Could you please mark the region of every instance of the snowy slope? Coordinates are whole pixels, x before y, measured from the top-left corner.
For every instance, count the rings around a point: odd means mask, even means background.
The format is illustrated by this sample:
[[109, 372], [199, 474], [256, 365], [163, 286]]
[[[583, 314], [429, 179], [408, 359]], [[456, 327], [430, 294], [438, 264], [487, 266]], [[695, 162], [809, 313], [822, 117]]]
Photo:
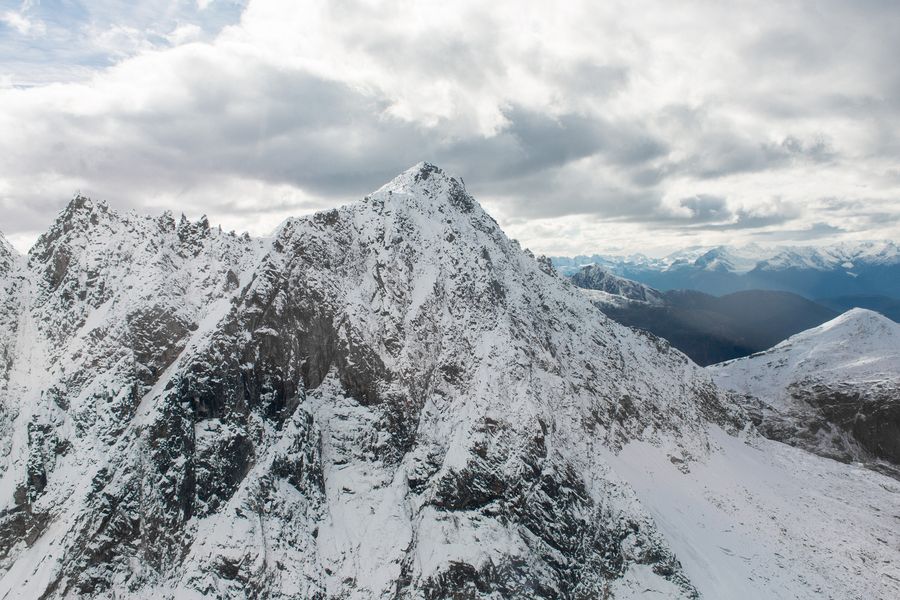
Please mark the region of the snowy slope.
[[900, 485], [897, 481], [861, 467], [824, 459], [795, 447], [752, 436], [745, 440], [714, 431], [710, 437], [715, 449], [705, 459], [692, 463], [687, 474], [654, 445], [638, 442], [629, 445], [609, 462], [630, 483], [681, 561], [685, 572], [704, 598], [798, 600], [893, 599], [900, 595], [900, 529], [896, 525], [900, 502]]
[[[0, 400], [4, 418], [0, 528], [0, 597], [271, 598], [639, 598], [651, 592], [664, 598], [722, 597], [693, 553], [709, 549], [701, 528], [674, 526], [639, 472], [667, 467], [673, 490], [683, 489], [691, 516], [711, 510], [702, 489], [742, 466], [745, 443], [733, 437], [745, 424], [741, 411], [714, 386], [708, 374], [657, 338], [639, 334], [606, 319], [581, 293], [509, 239], [456, 179], [423, 162], [362, 201], [285, 223], [266, 241], [235, 237], [200, 223], [117, 214], [104, 205], [77, 198], [29, 254], [9, 389]], [[804, 454], [809, 464], [798, 474], [837, 494], [872, 493], [869, 508], [850, 512], [848, 534], [870, 560], [859, 564], [839, 554], [817, 555], [805, 551], [811, 537], [781, 535], [776, 543], [761, 544], [747, 563], [720, 561], [721, 577], [740, 582], [746, 598], [777, 597], [762, 573], [784, 555], [799, 560], [789, 597], [818, 598], [826, 585], [834, 597], [891, 598], [898, 592], [896, 579], [873, 585], [900, 557], [893, 535], [883, 547], [867, 540], [872, 527], [883, 525], [897, 493], [869, 470], [852, 481], [822, 458]], [[722, 527], [790, 527], [790, 511], [747, 519], [722, 507]], [[822, 524], [839, 518], [835, 504], [821, 503]], [[844, 581], [826, 575], [836, 565], [848, 568]]]
[[[766, 352], [708, 367], [720, 386], [758, 399], [769, 429], [826, 455], [849, 460], [884, 459], [900, 464], [900, 325], [875, 312], [862, 309], [852, 309], [829, 322], [791, 337]], [[799, 423], [800, 431], [791, 431]]]

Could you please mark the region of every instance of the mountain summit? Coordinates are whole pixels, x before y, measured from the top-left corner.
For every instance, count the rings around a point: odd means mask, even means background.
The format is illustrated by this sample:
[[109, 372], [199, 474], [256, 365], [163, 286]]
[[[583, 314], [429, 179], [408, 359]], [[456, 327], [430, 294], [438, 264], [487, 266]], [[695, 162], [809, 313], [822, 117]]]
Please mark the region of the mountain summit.
[[[222, 233], [206, 224], [112, 212], [84, 227], [66, 227], [64, 215], [17, 269], [24, 284], [15, 304], [14, 350], [0, 398], [0, 502], [0, 593], [26, 598], [100, 597], [454, 598], [633, 598], [653, 591], [666, 598], [720, 597], [730, 589], [769, 597], [777, 589], [792, 589], [794, 597], [813, 598], [820, 589], [877, 597], [875, 566], [893, 562], [896, 535], [881, 533], [891, 546], [876, 546], [871, 531], [889, 529], [881, 513], [857, 516], [858, 544], [876, 559], [850, 576], [833, 568], [850, 560], [837, 547], [810, 558], [800, 545], [771, 545], [754, 532], [759, 523], [718, 511], [738, 498], [701, 500], [698, 519], [727, 523], [730, 534], [758, 541], [752, 564], [720, 556], [720, 538], [680, 530], [641, 481], [629, 481], [635, 460], [660, 471], [659, 487], [686, 485], [695, 472], [733, 472], [731, 460], [760, 461], [765, 454], [735, 437], [745, 427], [742, 413], [702, 370], [658, 338], [630, 330], [607, 319], [576, 289], [510, 240], [466, 191], [462, 181], [422, 162], [358, 203], [285, 222], [270, 240], [260, 241]], [[887, 507], [889, 492], [868, 478], [860, 483], [868, 505]], [[773, 569], [780, 556], [796, 562], [797, 581], [776, 571], [765, 579], [748, 573]], [[841, 477], [815, 461], [816, 482]], [[778, 526], [794, 528], [794, 514], [775, 510]], [[759, 472], [784, 474], [768, 462]], [[753, 506], [771, 507], [772, 498], [760, 498]], [[810, 542], [828, 546], [815, 530]]]

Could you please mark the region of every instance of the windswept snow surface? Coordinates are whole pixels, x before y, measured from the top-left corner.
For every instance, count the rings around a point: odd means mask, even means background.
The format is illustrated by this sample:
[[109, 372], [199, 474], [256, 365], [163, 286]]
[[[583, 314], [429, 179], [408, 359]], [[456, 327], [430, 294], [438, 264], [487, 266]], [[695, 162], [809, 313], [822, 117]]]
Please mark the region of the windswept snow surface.
[[707, 457], [691, 463], [686, 470], [673, 463], [660, 447], [642, 442], [629, 443], [618, 455], [607, 457], [613, 469], [630, 483], [677, 555], [690, 579], [704, 598], [726, 598], [730, 600], [784, 599], [889, 600], [900, 596], [900, 482], [858, 466], [844, 464], [756, 436], [746, 440], [714, 430], [710, 440], [714, 447]]

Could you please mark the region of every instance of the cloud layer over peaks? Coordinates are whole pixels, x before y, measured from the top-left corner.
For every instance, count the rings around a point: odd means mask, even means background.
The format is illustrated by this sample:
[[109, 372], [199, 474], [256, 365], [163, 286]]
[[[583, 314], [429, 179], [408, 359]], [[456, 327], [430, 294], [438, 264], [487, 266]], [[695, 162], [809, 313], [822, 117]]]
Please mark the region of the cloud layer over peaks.
[[683, 245], [759, 240], [827, 241], [858, 238], [897, 238], [900, 231], [900, 140], [900, 72], [893, 66], [900, 51], [900, 6], [889, 2], [708, 3], [588, 2], [382, 2], [351, 0], [313, 2], [211, 0], [146, 4], [125, 12], [117, 3], [22, 3], [0, 15], [0, 207], [5, 212], [1, 230], [23, 248], [76, 191], [105, 199], [113, 206], [147, 211], [180, 210], [229, 227], [263, 234], [284, 218], [357, 199], [419, 160], [430, 160], [466, 178], [469, 188], [512, 235], [536, 250], [557, 254], [610, 250], [649, 251]]

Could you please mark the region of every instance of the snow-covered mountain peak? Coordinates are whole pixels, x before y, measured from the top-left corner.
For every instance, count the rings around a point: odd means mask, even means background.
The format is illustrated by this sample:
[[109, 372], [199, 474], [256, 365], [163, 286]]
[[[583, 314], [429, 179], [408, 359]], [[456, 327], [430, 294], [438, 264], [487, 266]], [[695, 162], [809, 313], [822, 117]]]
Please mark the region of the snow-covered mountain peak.
[[764, 248], [756, 244], [749, 244], [742, 246], [718, 246], [708, 250], [693, 262], [694, 267], [709, 271], [744, 273], [748, 272], [755, 268], [760, 261], [771, 254], [772, 250]]
[[878, 312], [862, 308], [852, 308], [835, 318], [817, 327], [798, 334], [792, 338], [796, 342], [803, 339], [821, 337], [827, 334], [849, 339], [856, 343], [864, 339], [868, 339], [880, 343], [895, 339], [899, 342], [900, 325]]
[[847, 352], [837, 352], [838, 349], [845, 348], [854, 355], [862, 356], [869, 353], [869, 362], [876, 357], [892, 355], [900, 359], [900, 325], [877, 312], [861, 308], [853, 308], [826, 323], [794, 335], [771, 349], [766, 353], [801, 352], [810, 355], [814, 354], [834, 363], [840, 362]]
[[102, 200], [95, 200], [81, 194], [76, 194], [59, 214], [51, 227], [50, 232], [57, 228], [67, 231], [80, 226], [97, 225], [100, 220], [109, 217], [111, 212], [108, 204]]
[[[118, 212], [111, 210], [106, 202], [94, 200], [79, 194], [74, 197], [58, 215], [47, 231], [39, 237], [28, 253], [29, 262], [45, 262], [59, 250], [73, 248], [84, 248], [91, 245], [108, 243], [111, 235], [124, 233], [122, 216]], [[141, 220], [149, 220], [149, 217], [141, 217]], [[60, 269], [65, 265], [59, 264]]]
[[412, 199], [431, 209], [446, 203], [461, 212], [470, 212], [478, 206], [477, 202], [468, 194], [461, 178], [451, 176], [438, 166], [425, 162], [420, 162], [402, 173], [376, 191], [367, 198], [384, 200], [396, 194]]
[[[461, 180], [421, 163], [362, 201], [285, 223], [261, 253], [248, 241], [208, 229], [208, 224], [106, 212], [84, 228], [57, 227], [32, 250], [26, 325], [31, 356], [18, 352], [12, 368], [8, 421], [2, 506], [24, 506], [42, 519], [26, 522], [53, 550], [45, 580], [60, 583], [59, 596], [132, 576], [127, 557], [136, 556], [147, 566], [135, 590], [159, 581], [182, 590], [257, 590], [259, 596], [332, 597], [408, 597], [397, 585], [444, 598], [458, 577], [478, 577], [520, 590], [539, 577], [548, 597], [572, 595], [577, 587], [598, 595], [608, 580], [633, 572], [633, 564], [661, 566], [654, 580], [689, 597], [691, 588], [640, 507], [607, 468], [600, 453], [638, 439], [664, 443], [679, 460], [707, 455], [709, 423], [732, 425], [738, 420], [705, 373], [665, 343], [610, 322], [590, 302], [512, 241], [466, 192]], [[86, 539], [45, 524], [71, 519], [106, 523]], [[45, 549], [10, 550], [7, 566], [23, 551], [22, 566]], [[103, 522], [106, 496], [122, 499], [115, 515]], [[29, 441], [27, 423], [39, 423], [46, 442]], [[257, 527], [286, 534], [258, 544]], [[262, 572], [254, 567], [260, 547], [268, 548]], [[579, 559], [558, 561], [559, 548]], [[304, 566], [280, 571], [276, 563]], [[106, 552], [110, 539], [122, 551]], [[36, 576], [33, 593], [44, 593]]]
[[103, 212], [110, 210], [108, 204], [102, 200], [95, 200], [82, 194], [78, 193], [70, 200], [66, 207], [62, 212], [64, 215], [71, 216], [80, 213], [90, 213], [96, 210]]
[[751, 371], [761, 369], [763, 363], [770, 364], [774, 359], [778, 364], [777, 377], [752, 377], [761, 384], [772, 384], [783, 376], [795, 379], [799, 377], [822, 378], [831, 372], [840, 371], [835, 380], [849, 381], [882, 376], [900, 378], [900, 325], [877, 312], [860, 308], [854, 308], [823, 324], [794, 335], [768, 350], [751, 356], [730, 361], [711, 367], [712, 371], [745, 372], [749, 375]]

